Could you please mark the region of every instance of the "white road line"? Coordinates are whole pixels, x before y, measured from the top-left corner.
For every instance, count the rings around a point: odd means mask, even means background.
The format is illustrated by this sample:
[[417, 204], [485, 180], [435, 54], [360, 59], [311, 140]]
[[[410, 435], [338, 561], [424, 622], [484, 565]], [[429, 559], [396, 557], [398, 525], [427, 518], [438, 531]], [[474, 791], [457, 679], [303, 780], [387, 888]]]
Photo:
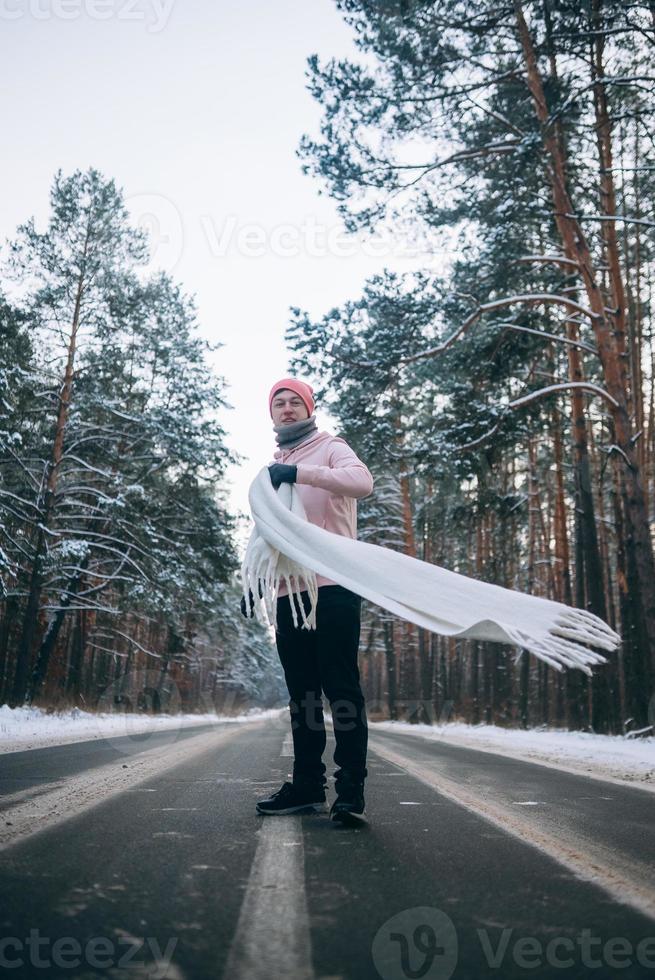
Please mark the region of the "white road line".
[[504, 744], [500, 741], [489, 741], [466, 734], [450, 735], [442, 731], [415, 731], [411, 725], [398, 732], [398, 726], [387, 726], [386, 722], [369, 722], [369, 734], [374, 735], [376, 727], [379, 731], [405, 735], [430, 743], [442, 743], [456, 747], [519, 760], [554, 770], [568, 773], [604, 783], [612, 783], [620, 786], [636, 788], [646, 792], [655, 793], [655, 782], [649, 779], [649, 774], [633, 775], [628, 773], [623, 776], [615, 775], [621, 769], [620, 762], [616, 762], [614, 775], [607, 770], [592, 771], [589, 767], [590, 763], [584, 756], [577, 759], [570, 757], [549, 758], [538, 753], [546, 750], [532, 746], [521, 746], [514, 743]]
[[305, 887], [304, 849], [301, 817], [292, 814], [281, 816], [261, 816], [262, 824], [234, 938], [228, 956], [224, 976], [230, 980], [268, 980], [272, 977], [287, 977], [296, 980], [313, 980], [310, 932]]
[[280, 753], [280, 757], [293, 757], [294, 753], [293, 742], [292, 734], [288, 734], [284, 739]]
[[655, 890], [652, 879], [652, 871], [594, 841], [569, 833], [560, 837], [539, 829], [534, 822], [522, 818], [525, 811], [518, 811], [481, 797], [426, 765], [409, 758], [383, 744], [381, 740], [374, 737], [370, 740], [370, 748], [388, 761], [398, 766], [445, 797], [473, 812], [500, 829], [543, 852], [582, 879], [604, 889], [614, 900], [627, 904], [648, 917], [655, 919]]

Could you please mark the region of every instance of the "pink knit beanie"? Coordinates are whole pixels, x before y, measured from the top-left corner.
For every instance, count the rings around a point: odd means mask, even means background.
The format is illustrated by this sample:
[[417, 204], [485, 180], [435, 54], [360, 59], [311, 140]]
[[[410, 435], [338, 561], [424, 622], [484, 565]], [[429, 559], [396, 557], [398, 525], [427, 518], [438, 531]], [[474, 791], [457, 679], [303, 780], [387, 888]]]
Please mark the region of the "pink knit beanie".
[[291, 390], [301, 398], [310, 416], [314, 413], [314, 409], [313, 388], [305, 382], [292, 378], [284, 378], [274, 384], [269, 395], [269, 411], [272, 417], [272, 402], [274, 397], [277, 392], [283, 389]]

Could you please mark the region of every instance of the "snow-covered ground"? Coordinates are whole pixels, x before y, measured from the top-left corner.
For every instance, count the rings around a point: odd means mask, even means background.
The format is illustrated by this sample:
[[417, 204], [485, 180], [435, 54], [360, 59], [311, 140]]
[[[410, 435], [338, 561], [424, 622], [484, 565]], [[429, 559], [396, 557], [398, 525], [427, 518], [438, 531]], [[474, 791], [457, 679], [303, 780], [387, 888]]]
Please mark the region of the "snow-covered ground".
[[[631, 739], [621, 736], [608, 736], [541, 728], [524, 731], [485, 725], [467, 725], [462, 723], [428, 724], [412, 724], [405, 722], [382, 721], [368, 723], [373, 733], [377, 728], [423, 738], [442, 740], [449, 743], [527, 760], [565, 770], [584, 773], [593, 777], [628, 782], [655, 791], [655, 738]], [[183, 727], [223, 723], [240, 723], [269, 718], [283, 737], [288, 731], [288, 713], [285, 709], [251, 710], [237, 716], [219, 716], [213, 713], [183, 715], [95, 714], [76, 709], [61, 713], [49, 713], [37, 708], [11, 708], [3, 705], [0, 709], [0, 753], [3, 753], [91, 739], [116, 738], [161, 730], [175, 731]]]
[[412, 724], [405, 722], [381, 721], [370, 725], [371, 729], [379, 728], [423, 738], [441, 740], [452, 744], [492, 752], [594, 777], [631, 783], [655, 791], [655, 737], [631, 739], [622, 736], [610, 736], [543, 728], [524, 730], [505, 729], [489, 725], [469, 725], [461, 723], [430, 724]]
[[221, 723], [244, 723], [267, 717], [278, 718], [280, 709], [262, 710], [252, 710], [236, 716], [219, 716], [215, 713], [178, 715], [153, 715], [118, 713], [89, 713], [76, 708], [62, 713], [49, 713], [37, 708], [11, 708], [5, 705], [0, 708], [0, 754], [4, 753], [92, 739], [115, 738], [160, 730], [176, 731], [182, 728]]

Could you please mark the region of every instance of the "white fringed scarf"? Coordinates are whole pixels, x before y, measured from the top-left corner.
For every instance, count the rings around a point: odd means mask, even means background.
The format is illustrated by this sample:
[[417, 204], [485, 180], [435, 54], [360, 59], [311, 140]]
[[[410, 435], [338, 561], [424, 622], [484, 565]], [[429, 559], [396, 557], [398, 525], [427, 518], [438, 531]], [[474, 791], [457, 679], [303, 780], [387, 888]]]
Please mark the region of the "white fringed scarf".
[[[265, 466], [251, 483], [249, 499], [254, 525], [242, 567], [242, 584], [247, 603], [249, 590], [255, 598], [254, 613], [261, 623], [275, 626], [279, 582], [285, 581], [289, 592], [294, 625], [299, 626], [294, 601], [298, 603], [303, 628], [316, 628], [317, 572], [398, 616], [428, 630], [446, 636], [509, 643], [525, 649], [558, 671], [570, 666], [591, 675], [591, 665], [606, 663], [606, 657], [580, 644], [589, 644], [612, 652], [622, 640], [602, 619], [585, 610], [575, 609], [558, 602], [483, 582], [383, 547], [329, 532], [307, 521], [300, 495], [292, 485], [284, 482], [276, 492], [273, 487]], [[300, 578], [309, 594], [310, 610], [306, 613], [300, 598]]]

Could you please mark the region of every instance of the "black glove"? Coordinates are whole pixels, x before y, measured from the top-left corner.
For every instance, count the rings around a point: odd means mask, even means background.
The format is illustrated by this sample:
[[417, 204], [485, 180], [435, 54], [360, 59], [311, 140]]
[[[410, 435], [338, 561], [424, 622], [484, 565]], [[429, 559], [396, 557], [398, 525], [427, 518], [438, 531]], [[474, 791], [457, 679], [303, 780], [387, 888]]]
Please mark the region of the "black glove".
[[290, 483], [295, 483], [297, 478], [297, 466], [293, 465], [288, 465], [276, 463], [269, 466], [268, 468], [273, 486], [277, 491], [281, 483], [285, 482]]
[[253, 592], [249, 589], [249, 611], [248, 613], [247, 608], [245, 596], [241, 597], [240, 605], [240, 609], [242, 614], [245, 618], [252, 618], [253, 614], [254, 602]]
[[[242, 596], [240, 602], [240, 608], [242, 615], [246, 618], [253, 618], [254, 601], [254, 597], [251, 589], [249, 589], [248, 603], [249, 605], [249, 611], [247, 611], [247, 606], [245, 596]], [[263, 592], [261, 584], [261, 580], [258, 580], [258, 592], [261, 599], [263, 596]]]

